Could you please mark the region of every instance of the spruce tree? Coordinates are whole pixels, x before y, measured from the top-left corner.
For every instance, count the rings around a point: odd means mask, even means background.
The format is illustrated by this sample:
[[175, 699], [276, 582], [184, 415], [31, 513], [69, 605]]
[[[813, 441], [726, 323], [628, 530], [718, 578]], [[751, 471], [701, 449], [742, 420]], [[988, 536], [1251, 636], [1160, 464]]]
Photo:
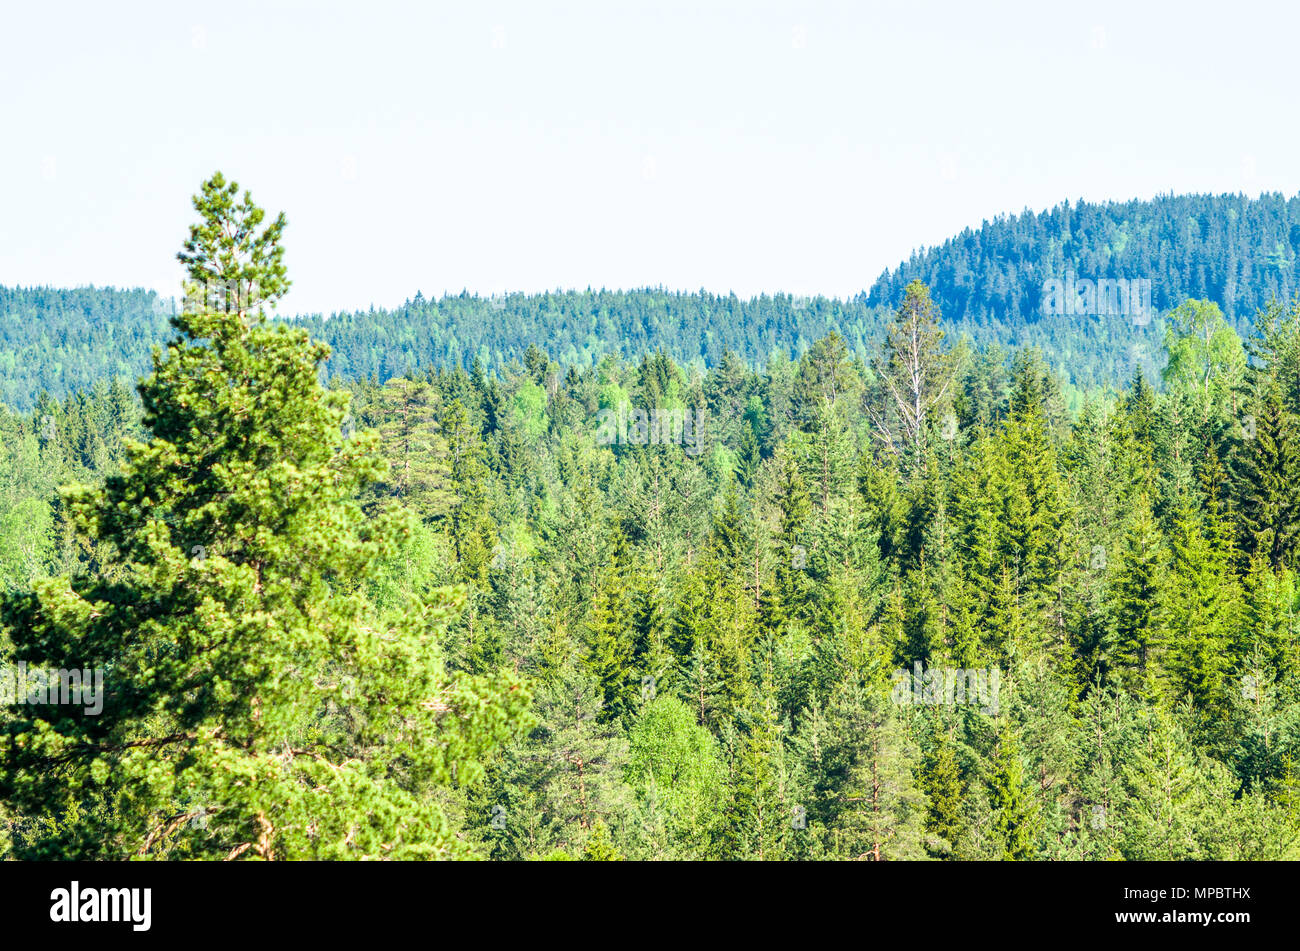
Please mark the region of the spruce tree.
[[992, 839], [998, 852], [997, 857], [1003, 860], [1025, 860], [1037, 857], [1037, 837], [1040, 820], [1038, 808], [1025, 782], [1024, 767], [1014, 733], [1005, 726], [998, 737], [990, 778], [990, 802], [993, 812]]
[[1212, 722], [1226, 717], [1227, 677], [1232, 663], [1231, 648], [1232, 633], [1240, 622], [1240, 595], [1231, 565], [1231, 551], [1221, 547], [1201, 528], [1200, 520], [1185, 512], [1177, 521], [1166, 601], [1168, 608], [1166, 617], [1170, 642], [1170, 673], [1176, 698], [1189, 695], [1201, 721]]
[[628, 578], [628, 546], [621, 532], [615, 531], [611, 551], [611, 562], [602, 576], [589, 619], [587, 667], [599, 683], [602, 701], [601, 721], [618, 720], [633, 709], [637, 692], [642, 686], [634, 676], [633, 665], [635, 642], [632, 627], [632, 599]]
[[927, 850], [934, 856], [961, 858], [965, 846], [966, 824], [963, 807], [965, 792], [956, 745], [941, 726], [936, 732], [933, 748], [926, 758], [922, 779], [929, 806], [925, 824], [926, 831], [934, 838], [926, 842]]
[[1208, 810], [1220, 808], [1208, 788], [1207, 777], [1200, 765], [1186, 733], [1168, 712], [1157, 708], [1150, 711], [1145, 724], [1145, 740], [1122, 767], [1127, 796], [1121, 811], [1123, 856], [1129, 860], [1172, 861], [1207, 858], [1200, 833]]
[[1164, 550], [1146, 496], [1141, 494], [1136, 500], [1133, 520], [1113, 569], [1110, 591], [1112, 629], [1105, 655], [1107, 668], [1121, 685], [1136, 694], [1151, 700], [1163, 695], [1164, 654], [1168, 644], [1165, 597], [1166, 575]]
[[1233, 482], [1241, 548], [1246, 555], [1262, 554], [1275, 568], [1292, 567], [1300, 520], [1300, 444], [1297, 440], [1295, 416], [1284, 404], [1281, 386], [1276, 377], [1264, 370], [1255, 369], [1252, 398], [1242, 424], [1234, 462]]

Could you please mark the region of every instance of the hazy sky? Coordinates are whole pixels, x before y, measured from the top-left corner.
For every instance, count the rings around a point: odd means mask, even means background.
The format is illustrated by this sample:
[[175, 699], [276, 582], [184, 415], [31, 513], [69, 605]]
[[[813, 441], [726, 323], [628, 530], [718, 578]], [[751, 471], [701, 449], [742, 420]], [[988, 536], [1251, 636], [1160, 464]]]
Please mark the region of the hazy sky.
[[1300, 12], [1282, 3], [1087, 4], [584, 2], [377, 3], [21, 3], [5, 0], [0, 15], [0, 284], [144, 286], [174, 292], [181, 276], [174, 259], [193, 215], [188, 199], [205, 176], [220, 168], [270, 210], [287, 213], [286, 258], [295, 287], [281, 310], [296, 312], [387, 306], [423, 293], [662, 285], [688, 290], [853, 295], [914, 250], [999, 214], [1048, 207], [1064, 199], [1126, 199], [1168, 192], [1300, 192], [1300, 124], [1296, 118], [1294, 49]]

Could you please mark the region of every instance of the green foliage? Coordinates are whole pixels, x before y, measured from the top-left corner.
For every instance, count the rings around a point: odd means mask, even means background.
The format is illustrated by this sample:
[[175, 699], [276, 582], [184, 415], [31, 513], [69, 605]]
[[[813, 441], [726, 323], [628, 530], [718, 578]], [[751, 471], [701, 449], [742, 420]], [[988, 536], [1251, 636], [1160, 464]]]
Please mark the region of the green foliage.
[[[528, 695], [516, 677], [448, 675], [437, 638], [464, 596], [454, 593], [398, 611], [375, 612], [359, 589], [408, 532], [404, 513], [385, 509], [365, 519], [358, 500], [362, 488], [386, 475], [374, 434], [342, 435], [349, 394], [322, 390], [316, 373], [329, 351], [300, 330], [270, 325], [258, 308], [210, 308], [205, 300], [173, 320], [178, 334], [140, 387], [146, 441], [126, 440], [121, 469], [98, 486], [71, 486], [61, 493], [74, 531], [108, 552], [105, 570], [44, 579], [3, 601], [3, 617], [14, 657], [53, 668], [105, 668], [108, 686], [101, 715], [50, 703], [14, 708], [0, 732], [0, 792], [22, 815], [50, 818], [29, 828], [15, 843], [15, 854], [28, 857], [358, 858], [448, 856], [463, 852], [429, 790], [481, 774], [483, 756], [523, 722]], [[269, 303], [286, 287], [276, 245], [283, 219], [256, 236], [261, 213], [215, 176], [194, 203], [203, 217], [183, 255], [196, 281], [208, 276], [258, 285]]]
[[[106, 669], [103, 712], [44, 702], [7, 706], [0, 737], [4, 849], [15, 857], [655, 859], [1202, 859], [1295, 857], [1300, 834], [1300, 598], [1296, 586], [1300, 306], [1268, 305], [1244, 347], [1237, 333], [1250, 287], [1224, 301], [1207, 290], [1146, 328], [1025, 321], [1014, 352], [991, 346], [1035, 266], [978, 283], [962, 269], [880, 286], [878, 302], [750, 301], [655, 291], [509, 296], [502, 311], [467, 295], [323, 321], [276, 321], [267, 313], [287, 284], [281, 257], [282, 217], [269, 221], [235, 185], [214, 177], [195, 201], [201, 217], [182, 256], [197, 286], [135, 403], [122, 384], [22, 394], [29, 412], [0, 411], [0, 555], [6, 663]], [[1149, 239], [1116, 214], [1164, 220], [1161, 204], [1075, 208], [987, 225], [970, 246], [1012, 250], [1035, 235], [1054, 267], [1100, 267], [1087, 248], [1103, 239], [1123, 257]], [[656, 419], [654, 440], [598, 440], [601, 410]], [[1118, 354], [1164, 339], [1169, 361], [1159, 381]], [[1274, 228], [1269, 197], [1250, 206], [1249, 232]], [[1159, 302], [1173, 279], [1169, 256], [1152, 264]], [[968, 251], [953, 245], [916, 262], [960, 260]], [[1069, 224], [1074, 243], [1048, 239]]]
[[1190, 299], [1217, 305], [1235, 330], [1242, 331], [1253, 314], [1276, 300], [1289, 301], [1300, 289], [1300, 233], [1293, 228], [1298, 199], [1275, 193], [1251, 198], [1239, 194], [1162, 196], [1151, 201], [1063, 203], [1044, 212], [1001, 216], [918, 253], [878, 279], [865, 297], [868, 305], [891, 306], [901, 300], [909, 283], [919, 279], [929, 285], [935, 302], [956, 333], [967, 332], [978, 342], [1015, 340], [1020, 346], [1037, 346], [1069, 370], [1070, 382], [1087, 387], [1130, 376], [1143, 353], [1158, 354], [1164, 335], [1163, 323], [1147, 313], [1140, 322], [1121, 316], [1043, 314], [1044, 284], [1072, 273], [1080, 279], [1150, 280], [1154, 314], [1164, 313]]

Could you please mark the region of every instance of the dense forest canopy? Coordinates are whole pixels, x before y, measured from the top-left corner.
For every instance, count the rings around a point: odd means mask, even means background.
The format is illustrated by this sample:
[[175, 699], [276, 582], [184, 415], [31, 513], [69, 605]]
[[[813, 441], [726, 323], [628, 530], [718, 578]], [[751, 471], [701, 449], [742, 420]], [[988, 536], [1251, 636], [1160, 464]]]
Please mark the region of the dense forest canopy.
[[29, 409], [43, 391], [58, 398], [88, 389], [97, 382], [118, 376], [132, 383], [147, 369], [151, 347], [165, 341], [169, 334], [168, 317], [153, 291], [87, 287], [73, 289], [0, 287], [0, 402], [15, 408]]
[[[865, 352], [832, 328], [795, 354], [723, 351], [710, 363], [676, 359], [667, 347], [576, 362], [539, 337], [514, 357], [319, 378], [336, 356], [303, 328], [236, 305], [180, 314], [137, 399], [112, 382], [0, 417], [0, 614], [5, 664], [104, 666], [107, 693], [100, 713], [39, 701], [8, 707], [0, 732], [0, 844], [13, 857], [728, 859], [1295, 859], [1300, 828], [1300, 307], [1269, 302], [1241, 333], [1213, 300], [1181, 300], [1161, 320], [1159, 388], [1143, 371], [1068, 411], [1063, 380], [1039, 350], [954, 341], [927, 286], [910, 281]], [[268, 269], [256, 277], [281, 292], [280, 231], [218, 175], [197, 195], [190, 277], [200, 282], [226, 253]], [[228, 220], [247, 246], [206, 239]]]

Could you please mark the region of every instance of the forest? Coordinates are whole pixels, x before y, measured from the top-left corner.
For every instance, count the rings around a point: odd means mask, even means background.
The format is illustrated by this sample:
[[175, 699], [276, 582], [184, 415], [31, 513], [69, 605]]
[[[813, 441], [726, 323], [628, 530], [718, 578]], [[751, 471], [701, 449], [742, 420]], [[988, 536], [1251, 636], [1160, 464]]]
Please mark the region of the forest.
[[1271, 193], [1252, 199], [1242, 195], [1165, 195], [1150, 201], [1063, 203], [1039, 215], [1028, 209], [1019, 215], [1001, 216], [977, 229], [968, 228], [939, 247], [921, 249], [899, 267], [881, 276], [866, 295], [869, 303], [877, 305], [894, 303], [911, 279], [925, 281], [947, 318], [959, 326], [997, 323], [1006, 330], [1041, 319], [1041, 284], [1069, 270], [1097, 277], [1150, 279], [1156, 307], [1165, 312], [1187, 299], [1208, 299], [1219, 305], [1231, 324], [1244, 329], [1256, 312], [1275, 300], [1289, 300], [1300, 287], [1296, 256], [1300, 246], [1300, 198]]
[[[1181, 298], [1160, 297], [1158, 370], [1136, 367], [1120, 385], [1075, 385], [1042, 350], [949, 332], [974, 312], [950, 297], [957, 283], [907, 276], [868, 334], [842, 311], [812, 308], [806, 344], [770, 331], [762, 307], [737, 322], [713, 316], [721, 350], [676, 353], [655, 332], [575, 359], [574, 340], [498, 311], [491, 333], [529, 343], [454, 356], [413, 321], [406, 326], [428, 358], [338, 370], [327, 323], [273, 320], [261, 306], [183, 309], [137, 392], [111, 378], [0, 413], [0, 649], [5, 667], [104, 669], [103, 711], [39, 697], [5, 707], [0, 732], [0, 849], [11, 858], [659, 860], [1296, 859], [1300, 837], [1300, 302], [1236, 295], [1227, 314], [1207, 284]], [[218, 173], [193, 200], [198, 219], [179, 257], [193, 281], [236, 280], [269, 304], [287, 291], [283, 228]], [[627, 296], [672, 314], [673, 297]]]
[[[796, 359], [833, 330], [842, 337], [851, 354], [868, 364], [911, 280], [926, 282], [950, 340], [966, 336], [973, 347], [1038, 348], [1073, 411], [1081, 408], [1083, 391], [1125, 382], [1140, 368], [1158, 385], [1163, 363], [1163, 315], [1187, 299], [1211, 300], [1239, 333], [1248, 336], [1254, 315], [1275, 300], [1289, 301], [1300, 287], [1296, 266], [1300, 242], [1300, 198], [1198, 195], [1119, 203], [1064, 203], [1045, 212], [998, 218], [916, 254], [850, 300], [780, 294], [753, 297], [649, 288], [634, 290], [576, 290], [483, 297], [464, 292], [431, 299], [419, 292], [398, 307], [287, 318], [332, 347], [328, 373], [345, 381], [389, 379], [457, 366], [501, 373], [537, 344], [562, 366], [596, 366], [607, 354], [631, 361], [661, 349], [683, 367], [703, 372], [718, 365], [729, 350], [751, 368], [763, 367], [780, 351]], [[150, 347], [169, 339], [169, 319], [184, 303], [145, 290], [0, 288], [0, 402], [27, 411], [43, 390], [58, 399], [118, 376], [133, 379], [148, 368]], [[1056, 315], [1042, 312], [1043, 283], [1067, 275], [1150, 281], [1157, 314], [1150, 322], [1104, 320], [1094, 315]]]

